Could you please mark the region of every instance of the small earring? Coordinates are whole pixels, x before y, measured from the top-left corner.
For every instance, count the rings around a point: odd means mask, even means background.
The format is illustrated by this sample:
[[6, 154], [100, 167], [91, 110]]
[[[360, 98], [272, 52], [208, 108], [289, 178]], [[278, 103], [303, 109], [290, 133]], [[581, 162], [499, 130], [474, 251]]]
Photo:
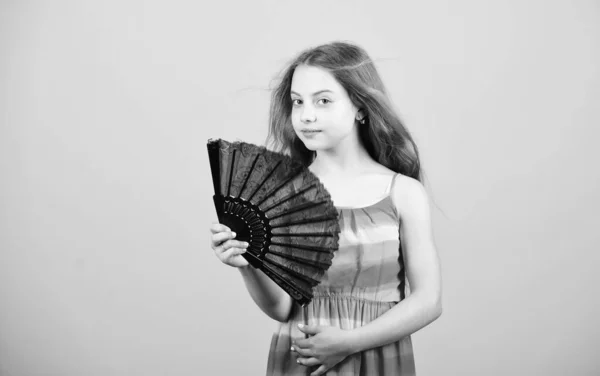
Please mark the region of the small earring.
[[357, 118], [357, 121], [361, 124], [365, 124], [366, 118], [366, 114], [364, 114], [363, 110], [359, 110], [357, 115], [362, 115], [362, 117], [361, 118]]

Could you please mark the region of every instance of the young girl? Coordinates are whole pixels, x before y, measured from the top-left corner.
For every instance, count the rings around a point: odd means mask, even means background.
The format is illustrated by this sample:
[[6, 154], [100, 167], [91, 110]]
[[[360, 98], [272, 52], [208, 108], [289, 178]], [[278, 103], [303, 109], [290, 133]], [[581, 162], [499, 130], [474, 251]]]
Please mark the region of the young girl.
[[269, 138], [275, 140], [280, 150], [301, 161], [319, 178], [330, 194], [338, 210], [341, 230], [338, 249], [322, 281], [314, 290], [314, 298], [308, 306], [308, 325], [303, 325], [302, 309], [280, 288], [260, 271], [251, 267], [241, 255], [249, 244], [235, 240], [235, 235], [225, 226], [215, 222], [212, 227], [212, 247], [222, 263], [239, 268], [251, 297], [266, 314], [281, 323], [272, 339], [266, 375], [415, 375], [415, 366], [410, 335], [441, 316], [441, 281], [439, 261], [432, 234], [428, 197], [421, 183], [418, 151], [410, 135], [392, 108], [379, 75], [372, 61], [362, 48], [348, 43], [335, 42], [304, 51], [285, 70], [281, 81], [272, 93]]

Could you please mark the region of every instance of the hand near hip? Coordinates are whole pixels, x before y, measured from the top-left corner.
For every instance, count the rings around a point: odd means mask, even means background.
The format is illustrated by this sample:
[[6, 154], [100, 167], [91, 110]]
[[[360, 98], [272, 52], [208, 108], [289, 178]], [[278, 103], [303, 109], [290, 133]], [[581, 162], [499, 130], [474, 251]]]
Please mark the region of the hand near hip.
[[352, 341], [349, 331], [330, 326], [308, 325], [298, 324], [300, 331], [309, 335], [309, 338], [296, 340], [292, 341], [292, 351], [299, 354], [297, 361], [299, 364], [307, 366], [319, 366], [314, 372], [309, 375], [314, 376], [322, 375], [328, 370], [343, 360], [354, 352], [351, 347]]

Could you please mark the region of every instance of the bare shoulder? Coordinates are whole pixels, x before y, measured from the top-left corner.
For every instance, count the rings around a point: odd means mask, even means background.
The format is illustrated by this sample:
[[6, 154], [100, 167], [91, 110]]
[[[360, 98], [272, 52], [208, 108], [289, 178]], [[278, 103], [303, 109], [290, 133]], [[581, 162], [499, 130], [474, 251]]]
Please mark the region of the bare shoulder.
[[424, 186], [419, 180], [402, 174], [398, 174], [391, 195], [397, 211], [403, 219], [410, 217], [415, 219], [419, 218], [423, 219], [429, 217], [429, 196]]

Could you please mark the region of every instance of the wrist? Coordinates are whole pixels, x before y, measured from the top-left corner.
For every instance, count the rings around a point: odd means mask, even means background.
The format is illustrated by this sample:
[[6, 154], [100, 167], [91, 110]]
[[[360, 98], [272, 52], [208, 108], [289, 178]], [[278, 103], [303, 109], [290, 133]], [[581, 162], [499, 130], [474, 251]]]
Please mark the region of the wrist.
[[247, 264], [248, 265], [243, 265], [238, 267], [237, 269], [243, 274], [246, 274], [250, 272], [252, 268], [251, 265]]
[[362, 349], [362, 344], [360, 338], [360, 334], [357, 329], [350, 329], [352, 330], [348, 330], [348, 334], [346, 343], [347, 345], [347, 351], [348, 351], [350, 355], [356, 353], [360, 352], [364, 349]]

